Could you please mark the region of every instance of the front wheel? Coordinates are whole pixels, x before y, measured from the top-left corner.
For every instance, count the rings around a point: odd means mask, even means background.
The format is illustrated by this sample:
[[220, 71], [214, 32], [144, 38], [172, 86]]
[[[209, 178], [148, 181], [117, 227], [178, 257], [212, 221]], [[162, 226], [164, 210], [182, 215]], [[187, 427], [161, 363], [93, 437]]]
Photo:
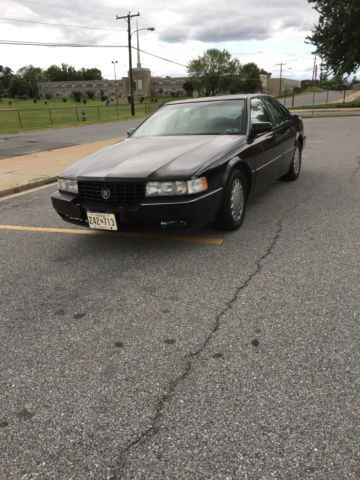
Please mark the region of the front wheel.
[[301, 148], [299, 142], [296, 142], [295, 147], [295, 149], [292, 161], [290, 165], [290, 168], [288, 173], [283, 176], [284, 181], [285, 180], [292, 181], [296, 181], [300, 174], [301, 166]]
[[246, 207], [247, 195], [247, 185], [246, 178], [242, 171], [238, 170], [233, 170], [230, 175], [226, 183], [223, 202], [218, 219], [219, 226], [223, 229], [228, 230], [235, 230], [240, 227], [244, 219]]

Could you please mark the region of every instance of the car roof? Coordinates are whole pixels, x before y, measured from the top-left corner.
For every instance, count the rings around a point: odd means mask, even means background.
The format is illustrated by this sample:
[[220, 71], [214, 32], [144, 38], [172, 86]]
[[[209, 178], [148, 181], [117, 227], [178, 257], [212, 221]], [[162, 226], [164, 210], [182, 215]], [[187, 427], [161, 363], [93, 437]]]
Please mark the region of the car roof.
[[175, 101], [167, 102], [163, 105], [168, 105], [188, 103], [209, 102], [223, 101], [234, 100], [245, 100], [251, 97], [266, 96], [268, 96], [260, 93], [258, 94], [236, 94], [230, 95], [216, 96], [196, 98], [187, 99]]

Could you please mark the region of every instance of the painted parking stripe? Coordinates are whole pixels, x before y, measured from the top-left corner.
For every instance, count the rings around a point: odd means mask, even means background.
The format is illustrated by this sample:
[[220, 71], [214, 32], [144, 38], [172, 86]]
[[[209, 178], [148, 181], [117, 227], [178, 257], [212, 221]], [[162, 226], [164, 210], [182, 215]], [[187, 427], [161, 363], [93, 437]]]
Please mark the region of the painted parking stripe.
[[0, 230], [25, 231], [31, 232], [54, 233], [59, 233], [77, 235], [101, 235], [116, 236], [128, 238], [151, 239], [162, 239], [194, 243], [210, 244], [215, 245], [221, 245], [225, 239], [215, 238], [206, 238], [174, 235], [150, 233], [134, 232], [109, 232], [101, 230], [90, 230], [70, 229], [60, 228], [38, 227], [7, 225], [0, 225]]

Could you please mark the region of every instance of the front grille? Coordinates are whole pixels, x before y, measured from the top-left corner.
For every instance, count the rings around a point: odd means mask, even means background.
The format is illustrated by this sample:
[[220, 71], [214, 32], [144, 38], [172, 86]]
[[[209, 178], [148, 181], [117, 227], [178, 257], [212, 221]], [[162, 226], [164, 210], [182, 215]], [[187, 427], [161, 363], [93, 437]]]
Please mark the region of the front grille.
[[[145, 183], [121, 182], [122, 183], [108, 182], [91, 182], [79, 181], [78, 186], [80, 199], [84, 202], [119, 205], [136, 205], [142, 202], [145, 197]], [[104, 188], [110, 190], [110, 196], [108, 199], [104, 199], [101, 192]]]

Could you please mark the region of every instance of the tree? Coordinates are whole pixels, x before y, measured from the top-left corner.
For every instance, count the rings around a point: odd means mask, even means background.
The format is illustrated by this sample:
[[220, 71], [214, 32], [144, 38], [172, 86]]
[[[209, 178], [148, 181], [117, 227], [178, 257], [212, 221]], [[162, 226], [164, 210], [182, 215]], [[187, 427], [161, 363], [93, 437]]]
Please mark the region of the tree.
[[21, 79], [25, 86], [26, 90], [26, 96], [33, 98], [39, 98], [38, 87], [38, 82], [44, 80], [44, 73], [42, 69], [31, 65], [22, 67], [18, 70], [17, 74]]
[[191, 82], [197, 90], [203, 91], [208, 95], [215, 95], [219, 92], [228, 90], [234, 76], [238, 75], [240, 70], [240, 61], [236, 58], [232, 59], [230, 53], [225, 50], [221, 51], [217, 49], [209, 49], [201, 56], [194, 60], [190, 61], [187, 67], [187, 70], [191, 78]]
[[9, 96], [13, 98], [18, 97], [27, 97], [27, 86], [23, 78], [22, 78], [18, 75], [14, 75], [10, 81], [10, 83], [8, 88], [8, 92]]
[[316, 51], [335, 75], [339, 75], [350, 74], [355, 71], [360, 67], [360, 5], [359, 0], [308, 0], [310, 3], [314, 3], [314, 8], [320, 14], [318, 24], [307, 39], [316, 47]]
[[76, 70], [74, 67], [63, 63], [60, 67], [56, 65], [51, 65], [44, 73], [46, 81], [70, 81], [93, 80], [101, 80], [102, 78], [101, 71], [95, 68]]
[[260, 76], [260, 70], [256, 64], [252, 62], [245, 64], [241, 67], [238, 79], [234, 79], [232, 86], [232, 91], [246, 93], [253, 93], [262, 91], [262, 84]]
[[72, 91], [71, 96], [72, 98], [73, 96], [74, 101], [79, 103], [80, 101], [81, 103], [82, 93], [81, 91]]
[[184, 89], [187, 95], [191, 97], [193, 93], [194, 89], [194, 86], [192, 82], [190, 81], [185, 81], [183, 85], [183, 89]]
[[13, 73], [11, 69], [9, 67], [5, 67], [1, 65], [0, 66], [0, 100], [7, 95], [7, 90], [9, 86], [12, 76], [13, 78]]
[[92, 68], [88, 69], [83, 68], [77, 72], [77, 79], [80, 80], [101, 80], [102, 76], [101, 71], [96, 68]]
[[5, 92], [8, 88], [11, 80], [14, 75], [11, 69], [8, 67], [0, 65], [0, 88], [2, 88]]
[[88, 90], [85, 92], [89, 100], [90, 99], [94, 99], [95, 97], [95, 92], [90, 90]]

